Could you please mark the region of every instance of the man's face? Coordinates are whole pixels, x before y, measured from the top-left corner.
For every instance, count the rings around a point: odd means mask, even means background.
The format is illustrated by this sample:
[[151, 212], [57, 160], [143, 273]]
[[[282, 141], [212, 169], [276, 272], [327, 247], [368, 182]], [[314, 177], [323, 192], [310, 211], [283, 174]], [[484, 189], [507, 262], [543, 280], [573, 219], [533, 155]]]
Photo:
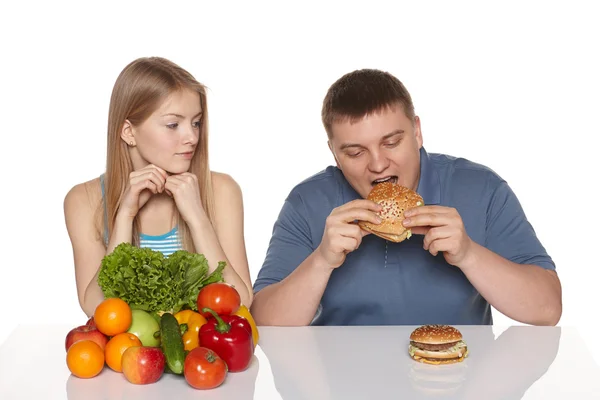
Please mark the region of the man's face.
[[337, 164], [352, 187], [359, 193], [361, 197], [366, 198], [374, 185], [379, 182], [389, 179], [403, 186], [416, 190], [420, 174], [420, 155], [419, 151], [423, 144], [420, 126], [420, 122], [417, 116], [412, 122], [405, 114], [402, 106], [398, 105], [366, 117], [354, 123], [348, 121], [332, 124], [332, 137], [329, 141], [329, 146], [336, 160]]

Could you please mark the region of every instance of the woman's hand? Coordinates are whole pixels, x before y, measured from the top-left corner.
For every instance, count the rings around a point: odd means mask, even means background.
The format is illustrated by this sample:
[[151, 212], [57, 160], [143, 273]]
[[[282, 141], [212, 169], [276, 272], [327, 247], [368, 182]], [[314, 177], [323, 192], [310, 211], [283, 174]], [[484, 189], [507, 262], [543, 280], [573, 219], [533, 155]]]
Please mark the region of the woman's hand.
[[142, 207], [144, 206], [153, 194], [162, 193], [164, 190], [167, 177], [166, 171], [154, 165], [151, 164], [141, 169], [134, 171], [130, 174], [128, 185], [126, 189], [119, 209], [119, 213], [123, 213], [130, 218], [134, 218]]
[[196, 221], [198, 221], [205, 212], [201, 200], [197, 177], [192, 173], [187, 172], [167, 177], [165, 187], [166, 192], [173, 197], [178, 210], [185, 222], [189, 225]]

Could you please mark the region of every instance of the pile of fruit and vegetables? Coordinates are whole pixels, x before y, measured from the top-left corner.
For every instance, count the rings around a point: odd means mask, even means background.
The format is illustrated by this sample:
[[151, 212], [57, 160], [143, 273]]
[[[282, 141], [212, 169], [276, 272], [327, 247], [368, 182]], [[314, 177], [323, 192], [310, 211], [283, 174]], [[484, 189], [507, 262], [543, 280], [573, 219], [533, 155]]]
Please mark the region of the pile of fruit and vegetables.
[[256, 325], [247, 307], [242, 304], [238, 292], [223, 280], [222, 272], [226, 265], [222, 261], [210, 275], [207, 260], [203, 255], [180, 250], [166, 257], [160, 252], [123, 243], [103, 258], [98, 280], [105, 297], [86, 324], [72, 329], [66, 336], [67, 366], [73, 375], [80, 378], [94, 378], [106, 367], [123, 374], [128, 381], [134, 384], [149, 384], [158, 381], [164, 373], [181, 375], [189, 385], [197, 389], [210, 389], [220, 386], [225, 380], [228, 373], [242, 372], [250, 366], [259, 337]]

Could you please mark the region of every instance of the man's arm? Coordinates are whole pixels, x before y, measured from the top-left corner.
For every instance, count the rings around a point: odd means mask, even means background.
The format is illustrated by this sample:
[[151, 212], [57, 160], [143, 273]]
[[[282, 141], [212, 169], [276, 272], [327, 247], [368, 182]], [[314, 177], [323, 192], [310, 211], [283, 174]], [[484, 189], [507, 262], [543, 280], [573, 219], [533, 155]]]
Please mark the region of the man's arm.
[[275, 225], [267, 256], [255, 283], [255, 294], [251, 309], [252, 314], [258, 325], [279, 325], [296, 326], [309, 325], [314, 318], [332, 271], [342, 265], [348, 253], [357, 249], [366, 233], [354, 221], [365, 220], [376, 224], [380, 222], [375, 213], [380, 210], [380, 206], [368, 200], [355, 200], [334, 209], [326, 219], [324, 231], [321, 242], [315, 247], [311, 238], [306, 211], [299, 197], [293, 196], [286, 201]]
[[546, 269], [536, 265], [514, 263], [472, 241], [468, 257], [459, 267], [477, 290], [494, 308], [511, 318], [520, 322], [535, 325], [556, 325], [560, 319], [562, 312], [562, 291], [560, 281], [555, 271]]
[[404, 226], [413, 227], [413, 233], [425, 235], [424, 248], [434, 255], [442, 252], [447, 262], [460, 268], [479, 293], [495, 308], [510, 318], [525, 323], [535, 325], [557, 325], [562, 313], [562, 293], [560, 281], [554, 269], [554, 264], [537, 238], [522, 209], [515, 195], [505, 182], [500, 182], [495, 187], [489, 204], [486, 225], [486, 241], [485, 246], [476, 243], [468, 236], [458, 211], [452, 208], [439, 206], [431, 206], [419, 207], [405, 212]]
[[299, 326], [305, 326], [310, 324], [315, 315], [333, 269], [328, 267], [315, 251], [313, 252], [288, 276], [280, 282], [269, 285], [256, 294], [251, 309], [252, 314], [258, 325]]
[[473, 242], [472, 250], [460, 267], [468, 278], [486, 300], [500, 312], [517, 321], [534, 325], [556, 325], [562, 316], [562, 288], [554, 263], [537, 237], [533, 228], [527, 219], [523, 209], [515, 194], [505, 181], [501, 181], [494, 186], [488, 209], [485, 247]]

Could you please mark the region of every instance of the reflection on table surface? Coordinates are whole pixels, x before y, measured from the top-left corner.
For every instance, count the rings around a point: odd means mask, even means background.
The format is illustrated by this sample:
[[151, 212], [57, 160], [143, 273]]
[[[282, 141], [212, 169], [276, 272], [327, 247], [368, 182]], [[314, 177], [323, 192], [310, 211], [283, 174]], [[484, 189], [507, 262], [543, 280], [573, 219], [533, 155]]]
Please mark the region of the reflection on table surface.
[[93, 379], [78, 379], [70, 374], [66, 385], [67, 399], [72, 400], [120, 399], [127, 400], [135, 399], [152, 400], [178, 400], [195, 399], [228, 400], [232, 399], [247, 400], [254, 399], [254, 393], [257, 375], [259, 370], [259, 360], [254, 356], [250, 367], [242, 372], [228, 374], [225, 383], [218, 388], [209, 390], [197, 390], [189, 386], [183, 376], [169, 373], [164, 374], [157, 383], [146, 385], [135, 385], [128, 382], [123, 375], [107, 368], [97, 377]]
[[[264, 331], [263, 349], [271, 366], [276, 387], [282, 399], [353, 399], [388, 398], [391, 394], [395, 398], [416, 399], [425, 398], [464, 399], [517, 399], [528, 398], [528, 389], [547, 372], [555, 360], [561, 344], [562, 329], [558, 327], [541, 327], [519, 326], [509, 327], [496, 339], [491, 326], [460, 326], [460, 330], [469, 349], [469, 357], [462, 363], [443, 365], [431, 365], [417, 362], [408, 356], [409, 337], [413, 327], [319, 327], [292, 329], [283, 333], [278, 330]], [[600, 387], [593, 382], [575, 387], [569, 387], [568, 376], [563, 376], [564, 382], [555, 382], [557, 390], [572, 390], [581, 393], [583, 398], [600, 398]], [[587, 353], [587, 364], [585, 359], [576, 360], [583, 365], [587, 365], [589, 372], [600, 377], [600, 370]], [[576, 366], [562, 363], [560, 371], [572, 369]], [[533, 392], [530, 398], [538, 398]]]
[[114, 399], [267, 399], [278, 398], [286, 400], [307, 399], [374, 399], [378, 398], [427, 399], [547, 399], [572, 395], [578, 399], [600, 399], [600, 369], [574, 328], [517, 326], [508, 328], [496, 337], [491, 326], [458, 326], [469, 349], [469, 357], [462, 363], [435, 366], [419, 363], [408, 356], [409, 335], [415, 327], [259, 327], [261, 338], [250, 367], [246, 371], [228, 374], [225, 382], [219, 388], [201, 391], [191, 388], [182, 376], [165, 373], [157, 383], [149, 385], [132, 385], [122, 375], [106, 367], [100, 375], [91, 379], [80, 379], [70, 375], [65, 362], [64, 338], [70, 326], [19, 326], [0, 348], [0, 399], [23, 399], [40, 398], [77, 400]]

